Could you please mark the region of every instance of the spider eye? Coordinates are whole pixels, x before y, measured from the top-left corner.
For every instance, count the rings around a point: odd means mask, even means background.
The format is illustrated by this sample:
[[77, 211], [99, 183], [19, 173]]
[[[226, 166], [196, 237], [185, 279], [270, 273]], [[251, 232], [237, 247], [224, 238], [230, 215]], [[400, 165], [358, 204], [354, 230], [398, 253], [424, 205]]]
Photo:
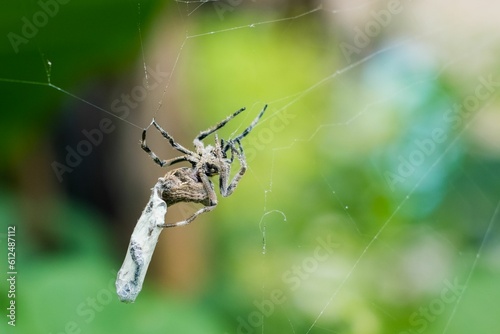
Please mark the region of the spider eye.
[[218, 174], [219, 171], [217, 166], [216, 165], [208, 164], [206, 166], [206, 173], [208, 176], [212, 176], [213, 175]]

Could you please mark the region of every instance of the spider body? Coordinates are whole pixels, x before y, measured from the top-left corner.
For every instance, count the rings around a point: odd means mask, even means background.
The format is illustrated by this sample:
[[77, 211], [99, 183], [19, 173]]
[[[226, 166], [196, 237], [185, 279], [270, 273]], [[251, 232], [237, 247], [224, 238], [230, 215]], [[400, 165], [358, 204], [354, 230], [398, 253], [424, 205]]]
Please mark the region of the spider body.
[[[193, 170], [192, 168], [185, 167], [181, 167], [168, 172], [166, 174], [161, 181], [161, 198], [166, 202], [167, 207], [180, 202], [189, 202], [200, 203], [206, 206], [209, 206], [215, 204], [210, 202], [209, 196], [202, 182]], [[213, 191], [213, 184], [209, 179], [209, 183]]]
[[[201, 214], [213, 210], [218, 203], [213, 184], [209, 177], [219, 176], [219, 185], [221, 196], [226, 197], [231, 195], [246, 171], [247, 166], [241, 141], [245, 136], [249, 134], [262, 116], [268, 106], [266, 104], [262, 111], [242, 133], [235, 138], [227, 141], [219, 140], [215, 133], [215, 145], [204, 145], [202, 140], [224, 126], [232, 119], [245, 110], [245, 108], [240, 109], [209, 129], [201, 132], [193, 141], [195, 152], [189, 150], [178, 143], [164, 130], [153, 120], [150, 125], [154, 126], [170, 144], [174, 148], [184, 154], [168, 160], [162, 160], [146, 145], [146, 136], [147, 128], [142, 132], [141, 148], [161, 167], [166, 167], [184, 161], [190, 162], [191, 167], [181, 167], [167, 172], [164, 177], [159, 179], [160, 183], [161, 196], [168, 206], [181, 202], [189, 202], [200, 203], [204, 206], [187, 219], [173, 224], [162, 224], [158, 227], [174, 227], [188, 224]], [[240, 167], [238, 171], [230, 181], [231, 166], [235, 156], [239, 160]]]

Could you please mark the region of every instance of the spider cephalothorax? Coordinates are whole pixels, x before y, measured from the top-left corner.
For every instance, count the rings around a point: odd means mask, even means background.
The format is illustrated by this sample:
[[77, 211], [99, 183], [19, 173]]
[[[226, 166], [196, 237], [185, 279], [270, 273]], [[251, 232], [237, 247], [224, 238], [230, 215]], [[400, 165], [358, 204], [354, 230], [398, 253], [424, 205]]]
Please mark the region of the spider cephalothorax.
[[[237, 137], [228, 141], [220, 140], [215, 133], [215, 145], [204, 145], [202, 140], [222, 127], [246, 108], [242, 108], [207, 130], [201, 132], [194, 140], [195, 152], [189, 150], [179, 144], [164, 130], [158, 125], [154, 119], [151, 123], [169, 142], [172, 147], [184, 154], [168, 160], [162, 160], [146, 145], [146, 134], [147, 128], [143, 130], [141, 146], [159, 166], [164, 167], [184, 161], [190, 162], [191, 167], [182, 167], [167, 172], [164, 177], [159, 179], [160, 183], [161, 198], [170, 206], [179, 202], [189, 202], [202, 203], [204, 207], [195, 212], [192, 216], [183, 221], [172, 224], [157, 225], [163, 227], [171, 227], [189, 224], [200, 214], [213, 210], [217, 204], [217, 198], [212, 181], [208, 178], [219, 175], [220, 194], [225, 197], [231, 195], [247, 168], [241, 141], [254, 127], [265, 112], [267, 104], [247, 128]], [[236, 155], [241, 167], [230, 181], [230, 169]]]

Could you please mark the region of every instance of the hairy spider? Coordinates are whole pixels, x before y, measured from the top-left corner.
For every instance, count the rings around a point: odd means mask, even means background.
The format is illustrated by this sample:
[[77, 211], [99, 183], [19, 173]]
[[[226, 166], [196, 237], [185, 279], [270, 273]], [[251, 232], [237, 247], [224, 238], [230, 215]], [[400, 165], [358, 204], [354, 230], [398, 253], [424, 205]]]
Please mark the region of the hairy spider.
[[[240, 109], [214, 126], [198, 134], [193, 141], [196, 152], [190, 151], [175, 141], [171, 135], [160, 127], [157, 122], [153, 119], [150, 125], [142, 133], [141, 148], [161, 167], [166, 167], [184, 161], [190, 162], [192, 167], [181, 167], [167, 172], [164, 177], [159, 179], [161, 197], [166, 203], [168, 207], [179, 202], [189, 202], [200, 203], [204, 206], [187, 219], [173, 224], [159, 224], [158, 227], [172, 227], [186, 225], [193, 221], [200, 214], [213, 210], [218, 203], [213, 184], [209, 178], [219, 174], [220, 193], [224, 198], [232, 194], [246, 170], [247, 166], [241, 142], [244, 137], [248, 135], [265, 112], [267, 105], [265, 105], [261, 112], [243, 132], [235, 138], [227, 141], [219, 140], [215, 133], [215, 146], [203, 144], [202, 140], [224, 126], [232, 119], [245, 110], [245, 108]], [[167, 160], [162, 160], [146, 145], [146, 131], [152, 124], [169, 142], [171, 146], [184, 155]], [[240, 169], [229, 183], [230, 170], [235, 154], [240, 164]], [[229, 158], [227, 152], [231, 152]]]

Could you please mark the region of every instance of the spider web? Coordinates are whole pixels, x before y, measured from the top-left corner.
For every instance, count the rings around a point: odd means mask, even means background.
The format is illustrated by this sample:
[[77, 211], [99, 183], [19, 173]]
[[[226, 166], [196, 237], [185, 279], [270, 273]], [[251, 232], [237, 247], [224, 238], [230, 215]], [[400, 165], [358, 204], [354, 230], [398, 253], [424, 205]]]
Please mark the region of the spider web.
[[[202, 130], [241, 106], [248, 106], [247, 114], [223, 131], [224, 138], [238, 135], [267, 102], [270, 108], [243, 144], [250, 164], [246, 176], [232, 198], [220, 198], [214, 214], [226, 228], [241, 220], [235, 230], [249, 235], [249, 241], [224, 241], [242, 264], [225, 277], [246, 291], [231, 301], [238, 305], [221, 331], [241, 333], [388, 333], [465, 333], [463, 324], [472, 320], [466, 313], [481, 303], [483, 312], [493, 318], [496, 305], [480, 285], [498, 274], [497, 248], [493, 246], [499, 206], [497, 173], [499, 148], [494, 134], [498, 127], [495, 45], [498, 36], [492, 35], [489, 10], [478, 8], [467, 14], [467, 5], [461, 4], [455, 9], [476, 25], [472, 31], [464, 31], [456, 21], [442, 19], [452, 3], [440, 3], [426, 21], [434, 5], [405, 2], [399, 6], [375, 0], [356, 3], [322, 1], [309, 8], [290, 6], [291, 10], [259, 11], [260, 2], [224, 1], [175, 1], [155, 17], [158, 26], [145, 33], [142, 3], [132, 4], [135, 17], [127, 22], [136, 28], [140, 44], [139, 79], [150, 92], [128, 118], [95, 101], [60, 85], [51, 78], [59, 63], [48, 56], [50, 45], [41, 45], [39, 53], [43, 63], [46, 80], [39, 81], [0, 76], [0, 83], [11, 86], [45, 86], [87, 106], [126, 127], [124, 146], [136, 150], [141, 131], [154, 117], [164, 124], [175, 123], [177, 110], [183, 110], [186, 124], [197, 124], [173, 129], [185, 143]], [[282, 47], [305, 59], [288, 70], [304, 80], [296, 80], [283, 70], [277, 78], [265, 73], [280, 61], [264, 66], [268, 58], [288, 55], [268, 48], [279, 42], [278, 36], [284, 39]], [[215, 73], [203, 67], [225, 55], [223, 51], [230, 53], [226, 66], [236, 72]], [[165, 57], [162, 80], [156, 84], [150, 70]], [[231, 48], [216, 49], [236, 40], [251, 56], [245, 58]], [[160, 47], [154, 35], [167, 36], [167, 50]], [[147, 184], [154, 185], [155, 175], [138, 176]], [[175, 98], [181, 90], [187, 91], [185, 101]], [[197, 78], [201, 83], [191, 84], [182, 78]], [[192, 95], [204, 100], [201, 104], [189, 99]], [[456, 103], [472, 107], [456, 110]], [[173, 17], [175, 24], [164, 23]], [[216, 24], [206, 23], [209, 16]], [[189, 225], [188, 233], [197, 228]], [[191, 209], [182, 207], [181, 214]]]

